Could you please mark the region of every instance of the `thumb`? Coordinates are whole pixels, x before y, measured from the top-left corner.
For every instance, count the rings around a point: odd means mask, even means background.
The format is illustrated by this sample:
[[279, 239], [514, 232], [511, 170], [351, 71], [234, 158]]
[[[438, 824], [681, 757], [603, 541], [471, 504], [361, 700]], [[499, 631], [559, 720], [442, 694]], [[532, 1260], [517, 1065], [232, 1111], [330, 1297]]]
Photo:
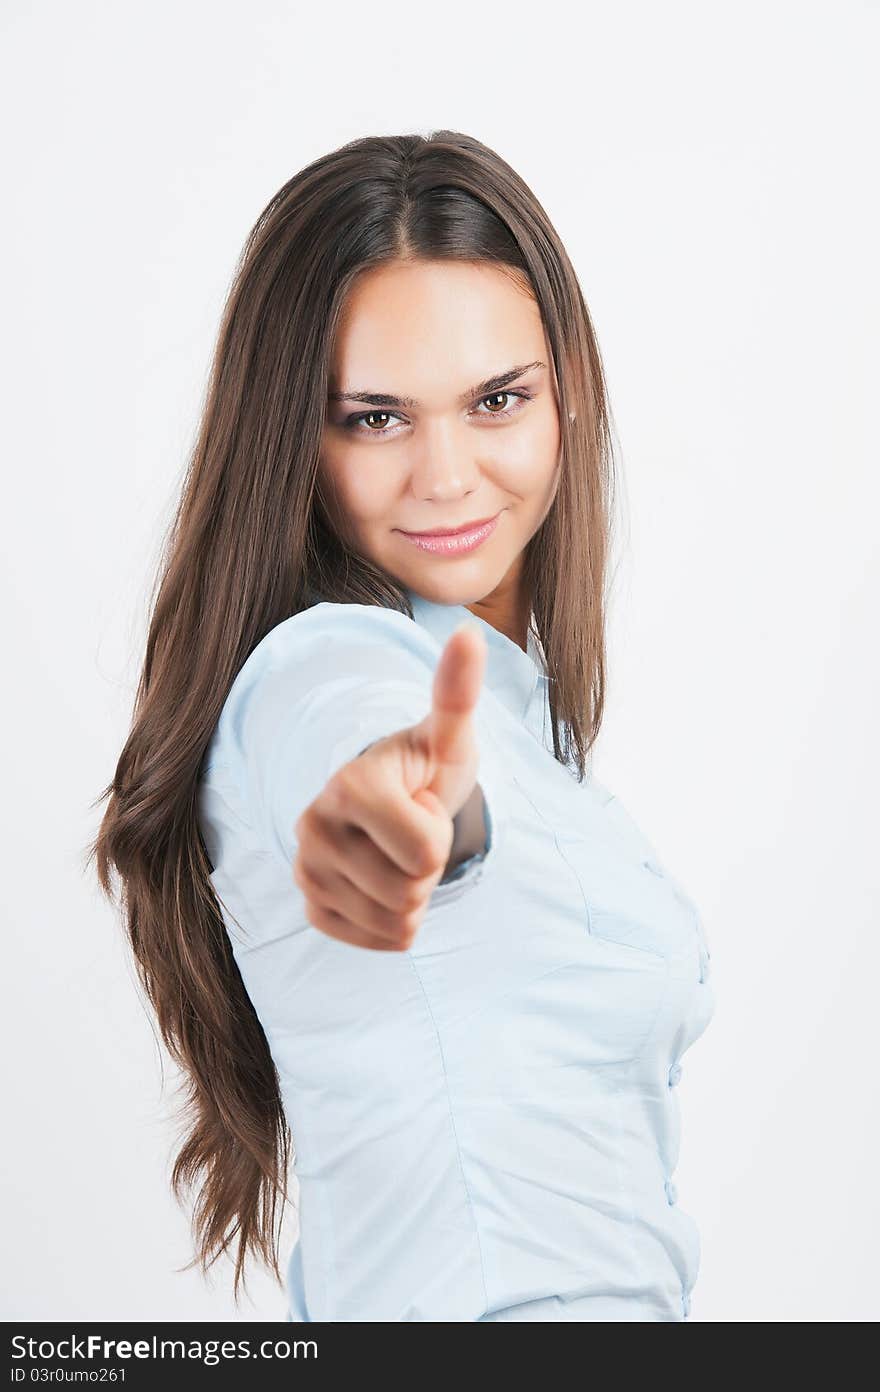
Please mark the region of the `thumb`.
[[432, 689], [432, 706], [425, 723], [430, 759], [438, 766], [467, 764], [474, 757], [474, 734], [472, 716], [479, 697], [485, 671], [487, 651], [486, 640], [476, 623], [465, 620], [450, 636], [442, 652], [435, 671]]
[[446, 810], [444, 805], [440, 798], [429, 788], [420, 788], [411, 795], [413, 800], [417, 802], [435, 817], [444, 814]]

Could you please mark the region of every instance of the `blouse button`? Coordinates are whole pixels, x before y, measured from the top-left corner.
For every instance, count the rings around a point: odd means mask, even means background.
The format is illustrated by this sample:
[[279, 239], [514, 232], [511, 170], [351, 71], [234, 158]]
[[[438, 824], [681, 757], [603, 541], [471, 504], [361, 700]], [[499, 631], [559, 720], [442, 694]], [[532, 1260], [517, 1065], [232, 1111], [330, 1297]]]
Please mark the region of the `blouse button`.
[[709, 975], [710, 969], [710, 955], [705, 945], [700, 944], [700, 974], [699, 979], [701, 983], [705, 981]]
[[665, 1186], [667, 1201], [670, 1206], [675, 1204], [677, 1197], [677, 1188], [672, 1180], [666, 1179]]
[[682, 1068], [680, 1064], [676, 1062], [669, 1070], [668, 1077], [668, 1086], [672, 1087], [678, 1084], [682, 1074]]

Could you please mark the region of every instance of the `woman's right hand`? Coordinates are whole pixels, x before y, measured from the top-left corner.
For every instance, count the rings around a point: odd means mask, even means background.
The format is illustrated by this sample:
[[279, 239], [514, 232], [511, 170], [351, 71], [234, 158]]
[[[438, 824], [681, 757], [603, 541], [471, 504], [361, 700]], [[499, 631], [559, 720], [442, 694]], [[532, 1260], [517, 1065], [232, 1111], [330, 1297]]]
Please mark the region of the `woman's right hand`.
[[412, 942], [430, 898], [448, 863], [454, 835], [454, 819], [476, 786], [479, 758], [473, 716], [485, 670], [486, 640], [475, 624], [465, 624], [448, 637], [433, 678], [431, 710], [421, 722], [379, 740], [338, 770], [294, 824], [299, 846], [293, 864], [293, 879], [303, 892], [308, 922], [330, 936], [355, 945], [382, 950], [406, 950]]

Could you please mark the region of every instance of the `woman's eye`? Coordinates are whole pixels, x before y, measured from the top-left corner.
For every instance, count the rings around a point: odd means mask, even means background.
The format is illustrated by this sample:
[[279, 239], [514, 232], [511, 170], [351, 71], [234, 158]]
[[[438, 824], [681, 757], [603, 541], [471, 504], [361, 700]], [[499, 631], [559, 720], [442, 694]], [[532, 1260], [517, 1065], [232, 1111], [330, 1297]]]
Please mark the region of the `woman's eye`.
[[[505, 398], [522, 397], [529, 400], [529, 394], [522, 392], [514, 392], [507, 390], [503, 390], [491, 394], [481, 399], [481, 405], [485, 402], [496, 402], [500, 398]], [[495, 410], [488, 413], [491, 415], [499, 415], [504, 416], [512, 414], [516, 410], [521, 408], [515, 407], [512, 412], [510, 408], [501, 411]]]
[[362, 413], [348, 417], [345, 423], [346, 428], [356, 430], [360, 428], [360, 424], [364, 423], [367, 432], [375, 434], [391, 433], [383, 429], [375, 429], [367, 423], [371, 421], [393, 419], [390, 413], [379, 410], [373, 410], [368, 412]]
[[[392, 413], [377, 409], [349, 416], [344, 423], [344, 428], [362, 434], [370, 433], [375, 436], [385, 434], [390, 435], [398, 433], [385, 427], [386, 422], [402, 419]], [[517, 413], [533, 395], [524, 389], [498, 391], [481, 398], [479, 405], [489, 402], [497, 404], [500, 399], [508, 399], [519, 398], [519, 404], [501, 409], [494, 409], [476, 414], [505, 419]]]

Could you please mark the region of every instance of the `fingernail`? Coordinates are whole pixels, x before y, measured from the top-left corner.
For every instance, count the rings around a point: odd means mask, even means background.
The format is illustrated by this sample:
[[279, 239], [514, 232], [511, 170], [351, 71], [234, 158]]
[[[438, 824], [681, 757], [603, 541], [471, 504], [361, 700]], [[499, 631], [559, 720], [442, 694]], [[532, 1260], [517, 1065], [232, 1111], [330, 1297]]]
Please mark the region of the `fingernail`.
[[481, 633], [481, 627], [475, 619], [471, 618], [462, 621], [453, 631], [453, 634], [463, 630], [469, 630], [479, 634]]

